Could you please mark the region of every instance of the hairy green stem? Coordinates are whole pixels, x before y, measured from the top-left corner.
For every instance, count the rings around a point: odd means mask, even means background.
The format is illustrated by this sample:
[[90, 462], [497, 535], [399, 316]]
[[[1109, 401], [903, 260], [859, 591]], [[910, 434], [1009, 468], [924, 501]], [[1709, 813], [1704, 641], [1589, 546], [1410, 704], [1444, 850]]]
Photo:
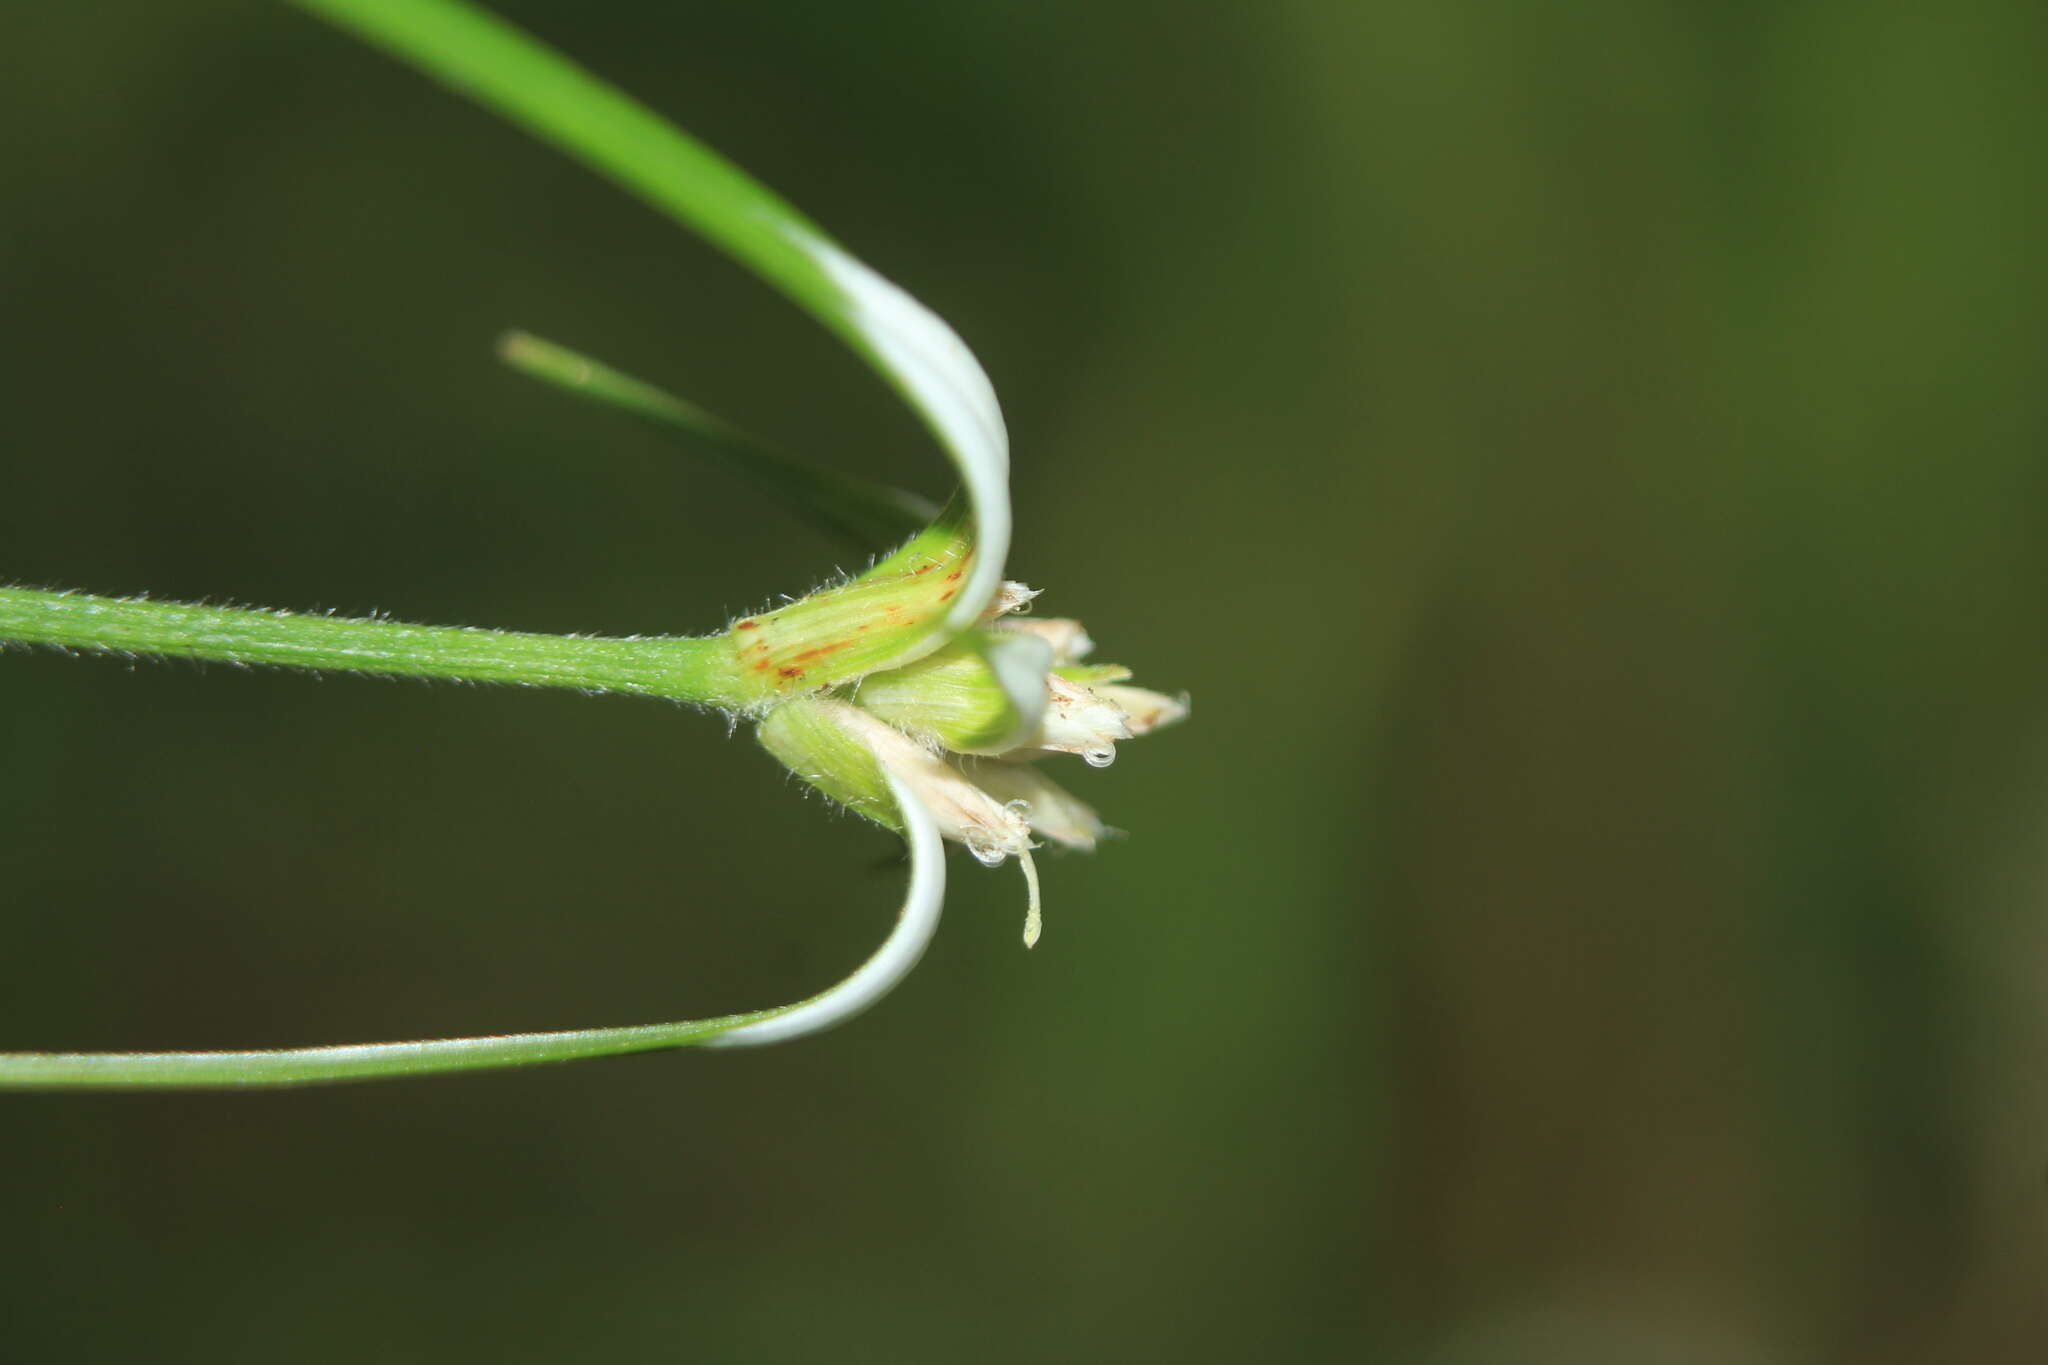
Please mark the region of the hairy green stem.
[[465, 627], [416, 626], [382, 619], [358, 619], [0, 587], [0, 643], [37, 644], [117, 653], [220, 661], [240, 665], [265, 665], [657, 696], [738, 710], [762, 699], [736, 667], [726, 638], [586, 637], [515, 633]]

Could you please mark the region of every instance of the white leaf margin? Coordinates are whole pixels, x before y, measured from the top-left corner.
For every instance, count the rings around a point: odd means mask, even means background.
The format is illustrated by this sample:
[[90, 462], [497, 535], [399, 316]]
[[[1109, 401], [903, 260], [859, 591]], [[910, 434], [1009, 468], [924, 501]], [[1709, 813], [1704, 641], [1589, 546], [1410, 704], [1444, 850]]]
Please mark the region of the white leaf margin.
[[872, 363], [894, 384], [937, 437], [961, 477], [973, 510], [975, 553], [969, 576], [944, 623], [955, 634], [978, 621], [1000, 587], [1012, 534], [1012, 512], [1009, 487], [1010, 447], [1007, 429], [992, 382], [967, 345], [946, 322], [910, 294], [831, 241], [783, 218], [773, 222], [788, 242], [809, 259], [845, 299], [847, 326], [868, 347]]
[[910, 861], [909, 886], [894, 929], [874, 954], [855, 972], [827, 991], [755, 1022], [741, 1025], [705, 1040], [700, 1046], [711, 1048], [754, 1046], [778, 1043], [832, 1028], [862, 1013], [896, 988], [917, 965], [935, 934], [941, 918], [945, 893], [945, 863], [942, 839], [934, 817], [894, 775], [885, 773], [903, 818]]

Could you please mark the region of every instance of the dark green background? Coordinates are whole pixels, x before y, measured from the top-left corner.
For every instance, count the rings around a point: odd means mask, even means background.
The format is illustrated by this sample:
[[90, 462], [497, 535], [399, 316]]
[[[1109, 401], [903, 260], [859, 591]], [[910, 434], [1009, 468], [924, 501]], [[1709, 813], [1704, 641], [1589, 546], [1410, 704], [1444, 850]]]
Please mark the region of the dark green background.
[[[956, 324], [995, 376], [1016, 438], [1017, 573], [1197, 716], [1071, 781], [1132, 838], [1047, 867], [1047, 940], [1019, 949], [1020, 880], [956, 859], [950, 920], [923, 969], [871, 1016], [832, 1035], [752, 1055], [681, 1053], [519, 1073], [263, 1095], [0, 1097], [0, 1355], [52, 1360], [1877, 1362], [2037, 1360], [2048, 1316], [2048, 385], [2043, 382], [2047, 11], [2033, 3], [780, 3], [504, 2], [511, 15], [736, 158]], [[0, 8], [0, 581], [555, 631], [701, 631], [858, 559], [647, 433], [500, 370], [489, 342], [518, 324], [634, 369], [824, 461], [943, 493], [944, 465], [883, 386], [759, 284], [555, 154], [296, 11], [250, 0], [81, 0]], [[285, 1045], [651, 1021], [782, 1002], [832, 980], [882, 934], [901, 883], [886, 836], [830, 814], [715, 718], [650, 703], [9, 653], [0, 659], [0, 1048]]]

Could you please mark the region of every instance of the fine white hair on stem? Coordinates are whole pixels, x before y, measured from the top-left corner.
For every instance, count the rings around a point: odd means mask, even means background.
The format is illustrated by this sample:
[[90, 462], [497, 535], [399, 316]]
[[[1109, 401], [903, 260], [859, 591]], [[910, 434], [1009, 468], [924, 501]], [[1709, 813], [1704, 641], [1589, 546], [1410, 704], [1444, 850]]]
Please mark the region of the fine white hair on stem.
[[910, 861], [909, 885], [895, 928], [874, 954], [850, 976], [818, 995], [764, 1019], [734, 1028], [702, 1042], [703, 1047], [734, 1047], [778, 1043], [834, 1027], [865, 1011], [897, 986], [918, 963], [934, 935], [941, 918], [945, 888], [945, 865], [942, 838], [933, 816], [896, 776], [885, 774], [903, 820]]

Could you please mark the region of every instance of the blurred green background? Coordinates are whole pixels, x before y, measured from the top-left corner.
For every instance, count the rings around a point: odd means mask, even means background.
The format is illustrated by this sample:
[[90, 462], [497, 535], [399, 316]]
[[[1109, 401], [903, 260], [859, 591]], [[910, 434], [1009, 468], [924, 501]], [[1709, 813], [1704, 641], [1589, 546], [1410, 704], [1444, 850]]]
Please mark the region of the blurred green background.
[[[2038, 1360], [2048, 1309], [2048, 384], [2044, 384], [2048, 10], [2032, 3], [1123, 4], [503, 1], [499, 8], [726, 151], [955, 323], [994, 374], [1017, 442], [1018, 574], [1154, 686], [1193, 692], [1196, 719], [1072, 780], [1130, 840], [1047, 866], [1047, 940], [1020, 950], [1021, 882], [956, 859], [949, 923], [920, 973], [855, 1026], [762, 1054], [670, 1054], [508, 1074], [273, 1094], [0, 1097], [0, 1355], [25, 1360], [1245, 1360], [1861, 1362]], [[858, 558], [643, 430], [502, 371], [489, 343], [513, 324], [591, 351], [833, 464], [943, 493], [944, 464], [884, 387], [764, 287], [555, 154], [297, 11], [252, 0], [82, 0], [0, 10], [1, 580], [552, 631], [702, 631]], [[650, 1021], [781, 1002], [833, 980], [883, 933], [901, 885], [889, 838], [829, 812], [713, 718], [653, 703], [11, 653], [0, 658], [0, 1048], [281, 1046]]]

